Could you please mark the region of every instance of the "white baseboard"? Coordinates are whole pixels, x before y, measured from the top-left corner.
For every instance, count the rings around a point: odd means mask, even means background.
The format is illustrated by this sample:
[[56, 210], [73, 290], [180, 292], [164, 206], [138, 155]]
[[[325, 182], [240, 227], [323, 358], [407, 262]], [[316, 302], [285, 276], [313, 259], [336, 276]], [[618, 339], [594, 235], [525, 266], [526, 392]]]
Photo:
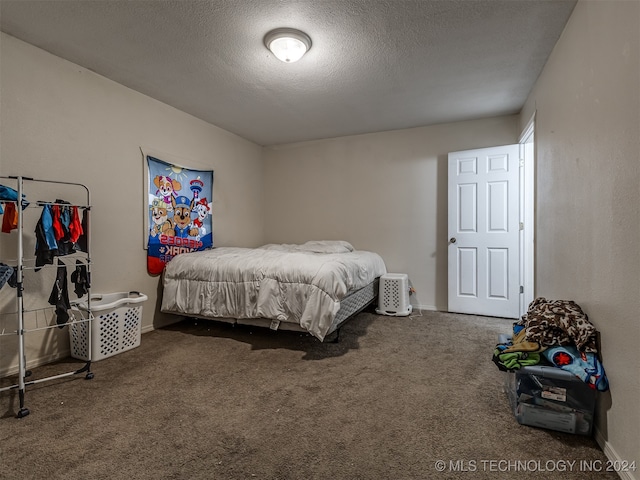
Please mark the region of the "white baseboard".
[[[42, 356], [28, 360], [26, 366], [26, 370], [32, 369], [40, 366], [45, 365], [70, 356], [70, 351], [69, 349], [59, 352], [52, 354]], [[14, 364], [16, 365], [11, 365], [0, 370], [0, 378], [4, 378], [4, 377], [18, 374], [19, 368], [18, 364]]]
[[154, 326], [151, 324], [152, 325], [148, 325], [141, 328], [141, 334], [144, 334], [149, 332], [155, 330]]
[[[594, 428], [594, 438], [603, 451], [608, 460], [611, 462], [612, 466], [616, 466], [620, 465], [622, 467], [626, 466], [625, 462], [629, 462], [634, 460], [625, 459], [621, 458], [613, 448], [606, 440], [598, 428]], [[624, 471], [617, 471], [619, 477], [623, 480], [640, 480], [638, 473], [640, 470], [640, 465], [636, 464], [635, 467], [635, 471], [628, 470]], [[602, 467], [606, 469], [606, 466]]]
[[439, 310], [436, 306], [430, 305], [413, 305], [413, 308], [419, 310], [433, 311], [437, 311]]
[[[39, 367], [70, 356], [71, 354], [70, 349], [66, 349], [58, 352], [34, 358], [30, 358], [27, 362], [26, 367], [27, 370]], [[2, 378], [18, 374], [19, 367], [17, 363], [16, 364], [7, 366], [0, 369], [0, 378]], [[154, 325], [148, 325], [141, 328], [141, 334], [147, 333], [155, 330]]]

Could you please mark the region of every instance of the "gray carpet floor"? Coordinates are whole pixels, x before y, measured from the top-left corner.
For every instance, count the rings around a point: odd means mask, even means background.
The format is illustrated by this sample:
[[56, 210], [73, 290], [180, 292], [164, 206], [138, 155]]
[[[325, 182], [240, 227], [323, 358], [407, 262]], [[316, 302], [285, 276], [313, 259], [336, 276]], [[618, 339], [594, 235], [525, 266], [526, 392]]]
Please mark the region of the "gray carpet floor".
[[[16, 390], [0, 393], [0, 478], [19, 479], [488, 479], [502, 478], [553, 479], [596, 479], [619, 478], [613, 473], [584, 471], [581, 465], [607, 461], [593, 438], [518, 425], [503, 390], [503, 375], [490, 360], [499, 333], [510, 332], [510, 320], [430, 312], [418, 313], [409, 317], [387, 317], [364, 311], [345, 325], [338, 343], [322, 343], [305, 334], [190, 320], [142, 335], [141, 347], [92, 363], [93, 380], [78, 376], [28, 386], [25, 404], [31, 415], [16, 420], [18, 401]], [[33, 378], [40, 378], [82, 366], [74, 359], [34, 369]], [[0, 385], [11, 384], [16, 378], [4, 378]]]

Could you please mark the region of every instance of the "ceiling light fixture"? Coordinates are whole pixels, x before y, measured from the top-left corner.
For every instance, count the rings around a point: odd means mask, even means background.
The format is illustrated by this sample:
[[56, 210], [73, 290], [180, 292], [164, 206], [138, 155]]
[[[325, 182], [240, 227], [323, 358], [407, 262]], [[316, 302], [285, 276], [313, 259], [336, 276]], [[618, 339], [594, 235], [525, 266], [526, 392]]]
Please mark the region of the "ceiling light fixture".
[[303, 32], [292, 28], [278, 28], [267, 33], [264, 38], [264, 45], [280, 60], [287, 63], [292, 63], [298, 61], [311, 47], [311, 40], [309, 36]]

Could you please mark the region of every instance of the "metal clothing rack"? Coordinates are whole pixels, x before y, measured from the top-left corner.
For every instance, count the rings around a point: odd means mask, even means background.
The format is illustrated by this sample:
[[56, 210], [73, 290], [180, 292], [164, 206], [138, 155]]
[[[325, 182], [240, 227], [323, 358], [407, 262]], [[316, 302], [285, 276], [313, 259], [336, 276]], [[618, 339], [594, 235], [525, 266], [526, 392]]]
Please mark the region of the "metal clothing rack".
[[[18, 232], [17, 245], [17, 257], [15, 261], [16, 281], [16, 302], [17, 328], [15, 332], [18, 342], [18, 384], [0, 388], [0, 392], [7, 390], [18, 389], [19, 401], [19, 409], [16, 416], [21, 419], [31, 413], [25, 406], [25, 390], [27, 386], [71, 376], [86, 373], [85, 378], [90, 380], [94, 375], [91, 371], [91, 334], [87, 335], [87, 348], [89, 360], [79, 369], [35, 380], [27, 381], [31, 374], [27, 369], [27, 360], [25, 350], [25, 337], [28, 332], [37, 330], [58, 328], [70, 325], [71, 321], [78, 321], [72, 313], [68, 323], [50, 325], [40, 328], [28, 329], [25, 324], [24, 287], [24, 270], [37, 270], [49, 267], [57, 268], [56, 265], [47, 265], [36, 267], [26, 265], [24, 254], [24, 228], [23, 209], [29, 207], [41, 207], [47, 205], [63, 205], [67, 207], [78, 207], [86, 210], [87, 219], [85, 235], [86, 235], [86, 259], [84, 265], [87, 271], [87, 278], [91, 279], [90, 234], [89, 216], [87, 212], [91, 210], [90, 192], [87, 186], [77, 183], [37, 179], [28, 177], [16, 176], [0, 176], [1, 179], [15, 179], [17, 195], [16, 208], [18, 216], [17, 228]], [[82, 205], [38, 201], [33, 203], [23, 197], [24, 189], [24, 183], [35, 182], [83, 188], [86, 194], [86, 203]], [[89, 332], [93, 318], [91, 307], [90, 280], [86, 292], [87, 317], [79, 320], [89, 322]], [[44, 310], [51, 309], [50, 306], [35, 310]], [[5, 203], [11, 200], [1, 200]]]

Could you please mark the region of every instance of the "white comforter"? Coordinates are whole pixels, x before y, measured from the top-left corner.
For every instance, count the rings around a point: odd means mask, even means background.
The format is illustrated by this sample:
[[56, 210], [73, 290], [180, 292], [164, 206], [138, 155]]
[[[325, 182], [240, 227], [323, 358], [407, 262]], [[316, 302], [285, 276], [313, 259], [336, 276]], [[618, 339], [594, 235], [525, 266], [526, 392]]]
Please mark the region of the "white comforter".
[[367, 285], [386, 272], [385, 264], [378, 254], [366, 251], [355, 251], [349, 243], [341, 241], [318, 241], [300, 245], [270, 244], [256, 249], [233, 247], [221, 247], [199, 252], [181, 254], [172, 259], [166, 266], [163, 276], [164, 289], [161, 310], [165, 312], [205, 317], [234, 318], [265, 318], [285, 322], [295, 322], [322, 341], [327, 333], [340, 306], [340, 302], [347, 294]]

